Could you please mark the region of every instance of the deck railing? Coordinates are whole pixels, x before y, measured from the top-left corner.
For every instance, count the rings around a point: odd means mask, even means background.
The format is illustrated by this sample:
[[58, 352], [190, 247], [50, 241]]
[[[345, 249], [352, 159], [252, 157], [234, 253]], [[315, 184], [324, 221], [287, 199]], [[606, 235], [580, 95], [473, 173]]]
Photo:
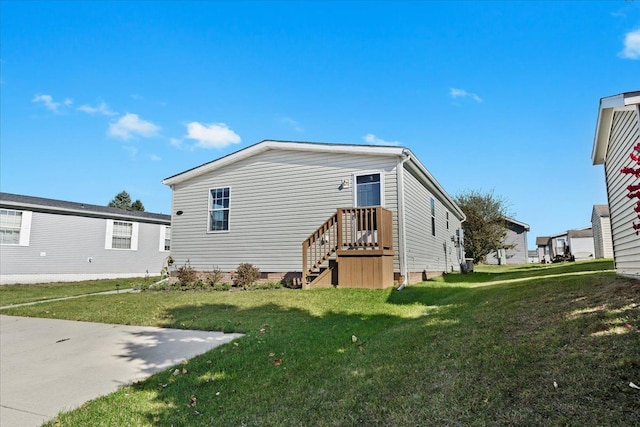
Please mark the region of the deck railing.
[[340, 208], [302, 243], [303, 266], [302, 273], [303, 285], [307, 283], [307, 276], [317, 269], [333, 255], [337, 250], [348, 249], [392, 249], [392, 212], [379, 206], [374, 207]]

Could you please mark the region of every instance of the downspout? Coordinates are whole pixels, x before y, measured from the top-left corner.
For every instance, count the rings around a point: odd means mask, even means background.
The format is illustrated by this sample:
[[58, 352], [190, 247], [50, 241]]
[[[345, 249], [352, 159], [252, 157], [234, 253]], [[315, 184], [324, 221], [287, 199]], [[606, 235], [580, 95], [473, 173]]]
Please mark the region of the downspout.
[[411, 157], [405, 149], [403, 152], [403, 159], [399, 161], [396, 168], [398, 192], [398, 217], [399, 239], [399, 243], [402, 253], [399, 258], [400, 268], [400, 272], [404, 279], [397, 289], [399, 292], [407, 285], [408, 281], [407, 261], [406, 238], [405, 218], [404, 201], [404, 163], [408, 161]]

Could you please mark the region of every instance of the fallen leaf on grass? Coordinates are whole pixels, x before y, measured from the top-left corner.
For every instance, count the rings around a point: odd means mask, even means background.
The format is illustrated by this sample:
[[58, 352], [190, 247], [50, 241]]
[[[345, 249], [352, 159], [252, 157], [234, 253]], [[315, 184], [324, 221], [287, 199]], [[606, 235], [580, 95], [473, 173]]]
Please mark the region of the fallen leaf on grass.
[[275, 356], [275, 353], [271, 352], [269, 353], [269, 357], [271, 357]]
[[275, 359], [274, 360], [274, 365], [280, 365], [282, 364], [282, 360], [279, 358]]
[[175, 376], [179, 375], [180, 372], [179, 369], [175, 369], [173, 372], [174, 377]]
[[632, 382], [630, 382], [629, 385], [630, 387], [635, 389], [640, 390], [640, 387]]
[[558, 388], [558, 383], [555, 381], [553, 382], [554, 388]]
[[351, 339], [353, 343], [357, 342], [358, 339], [357, 338], [355, 335], [352, 335]]

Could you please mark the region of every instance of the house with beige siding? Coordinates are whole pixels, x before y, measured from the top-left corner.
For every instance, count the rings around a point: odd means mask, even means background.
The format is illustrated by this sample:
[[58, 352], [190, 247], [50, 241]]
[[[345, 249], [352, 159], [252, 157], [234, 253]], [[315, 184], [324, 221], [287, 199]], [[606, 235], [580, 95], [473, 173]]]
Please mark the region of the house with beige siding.
[[594, 241], [594, 252], [595, 258], [613, 258], [613, 245], [611, 233], [611, 226], [609, 206], [607, 205], [593, 205], [592, 216], [591, 217]]
[[634, 277], [640, 277], [640, 90], [602, 98], [600, 101], [592, 152], [593, 165], [603, 164], [607, 191], [615, 267], [618, 274]]
[[131, 277], [158, 276], [170, 249], [170, 216], [166, 215], [36, 197], [0, 192], [0, 284], [35, 283]]
[[409, 149], [395, 146], [371, 146], [265, 140], [249, 147], [167, 178], [162, 182], [172, 188], [172, 239], [171, 254], [177, 266], [188, 263], [198, 271], [217, 269], [233, 272], [240, 263], [247, 262], [259, 267], [265, 278], [277, 280], [287, 277], [300, 280], [303, 286], [382, 287], [418, 282], [434, 275], [458, 270], [464, 260], [462, 222], [466, 217], [449, 195]]

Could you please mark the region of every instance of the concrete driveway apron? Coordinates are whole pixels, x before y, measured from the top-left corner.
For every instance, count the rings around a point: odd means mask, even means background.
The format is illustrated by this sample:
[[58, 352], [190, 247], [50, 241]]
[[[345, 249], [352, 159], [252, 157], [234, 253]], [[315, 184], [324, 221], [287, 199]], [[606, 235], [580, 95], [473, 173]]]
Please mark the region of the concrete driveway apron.
[[154, 373], [168, 368], [241, 336], [240, 334], [104, 324], [63, 320], [17, 317], [0, 315], [0, 426], [5, 427], [37, 426], [52, 418], [60, 411], [72, 409], [91, 399], [114, 391], [120, 386], [144, 379]]

